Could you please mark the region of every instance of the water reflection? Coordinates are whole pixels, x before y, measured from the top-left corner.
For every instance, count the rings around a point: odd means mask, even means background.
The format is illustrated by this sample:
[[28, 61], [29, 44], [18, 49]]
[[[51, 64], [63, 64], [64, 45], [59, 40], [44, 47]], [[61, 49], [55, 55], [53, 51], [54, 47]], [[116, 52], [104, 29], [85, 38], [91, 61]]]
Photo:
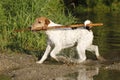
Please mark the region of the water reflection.
[[114, 70], [100, 69], [97, 67], [92, 68], [94, 67], [91, 68], [90, 67], [88, 68], [84, 68], [84, 67], [80, 69], [76, 72], [67, 74], [67, 75], [60, 77], [58, 77], [54, 79], [49, 79], [52, 80], [120, 80], [120, 71]]
[[78, 72], [73, 73], [66, 75], [62, 77], [58, 77], [53, 80], [93, 80], [93, 76], [98, 75], [99, 71], [99, 68], [97, 67], [93, 68], [82, 68], [78, 70]]

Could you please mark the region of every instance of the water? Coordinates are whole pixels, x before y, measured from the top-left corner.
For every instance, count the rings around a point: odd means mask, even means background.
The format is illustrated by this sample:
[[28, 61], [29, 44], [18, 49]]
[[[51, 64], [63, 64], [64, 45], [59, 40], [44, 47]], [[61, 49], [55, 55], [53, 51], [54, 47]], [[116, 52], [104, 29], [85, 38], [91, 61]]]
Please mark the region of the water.
[[58, 77], [53, 80], [120, 80], [120, 71], [114, 70], [108, 70], [100, 69], [96, 67], [97, 68], [82, 68], [80, 69], [76, 72], [68, 74], [62, 77]]

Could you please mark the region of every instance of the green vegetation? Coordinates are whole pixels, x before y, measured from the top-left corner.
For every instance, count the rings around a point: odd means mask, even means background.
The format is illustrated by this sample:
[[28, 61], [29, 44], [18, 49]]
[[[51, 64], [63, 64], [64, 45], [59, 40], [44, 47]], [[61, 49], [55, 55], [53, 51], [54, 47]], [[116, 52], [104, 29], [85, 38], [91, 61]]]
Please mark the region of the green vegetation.
[[45, 16], [57, 23], [65, 24], [69, 24], [74, 23], [75, 19], [70, 13], [66, 14], [65, 13], [64, 7], [65, 9], [64, 3], [60, 0], [31, 0], [33, 1], [25, 0], [0, 0], [0, 24], [0, 50], [4, 51], [5, 50], [22, 51], [22, 52], [39, 51], [43, 51], [45, 49], [46, 43], [45, 44], [46, 39], [45, 39], [46, 37], [44, 33], [42, 32], [34, 33], [29, 31], [23, 32], [14, 32], [15, 29], [21, 29], [29, 27], [34, 21], [36, 17]]
[[118, 13], [119, 11], [120, 13], [120, 8], [119, 10], [120, 4], [120, 0], [74, 0], [66, 1], [64, 0], [64, 1], [66, 5], [70, 10], [71, 11], [76, 15], [77, 14], [84, 12], [92, 12], [99, 13], [100, 12], [105, 13], [114, 12], [112, 13], [116, 12]]

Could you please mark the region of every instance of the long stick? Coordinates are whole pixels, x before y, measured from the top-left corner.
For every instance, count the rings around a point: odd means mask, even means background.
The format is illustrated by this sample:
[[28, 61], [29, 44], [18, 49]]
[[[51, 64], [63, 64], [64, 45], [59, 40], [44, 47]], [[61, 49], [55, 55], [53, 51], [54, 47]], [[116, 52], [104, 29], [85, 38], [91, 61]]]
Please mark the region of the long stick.
[[[85, 25], [83, 24], [73, 24], [75, 25], [71, 25], [61, 26], [52, 26], [45, 28], [39, 27], [34, 30], [35, 31], [46, 30], [50, 30], [62, 28], [72, 28], [83, 27]], [[102, 26], [104, 24], [102, 23], [93, 23], [95, 24], [90, 24], [86, 26], [92, 26], [93, 27], [98, 26]]]
[[21, 29], [14, 30], [14, 32], [18, 32], [27, 31], [31, 31], [31, 27], [27, 27], [29, 28]]
[[[83, 24], [73, 24], [75, 25], [71, 25], [59, 26], [51, 26], [46, 28], [42, 27], [39, 27], [33, 30], [35, 31], [48, 30], [50, 30], [62, 28], [72, 28], [83, 27], [85, 25]], [[102, 23], [93, 23], [95, 24], [92, 23], [86, 26], [92, 26], [93, 27], [98, 26], [102, 26], [104, 24]], [[32, 30], [31, 29], [29, 26], [27, 29], [15, 30], [15, 32], [28, 31]]]

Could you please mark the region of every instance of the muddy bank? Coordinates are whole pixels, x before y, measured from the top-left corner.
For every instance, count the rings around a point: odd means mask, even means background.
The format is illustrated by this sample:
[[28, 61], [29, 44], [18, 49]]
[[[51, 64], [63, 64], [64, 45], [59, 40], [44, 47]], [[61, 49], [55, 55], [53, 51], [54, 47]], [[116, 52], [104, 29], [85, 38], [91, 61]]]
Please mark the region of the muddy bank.
[[18, 68], [25, 67], [29, 65], [30, 65], [35, 62], [35, 58], [33, 56], [24, 54], [0, 54], [0, 72], [5, 71], [13, 70]]
[[[53, 63], [52, 61], [47, 61], [43, 64], [37, 64], [35, 63], [37, 59], [34, 56], [25, 54], [0, 54], [0, 75], [5, 75], [9, 77], [10, 79], [11, 80], [60, 80], [62, 76], [62, 78], [67, 74], [77, 72], [79, 71], [79, 74], [84, 74], [81, 72], [83, 72], [90, 75], [90, 76], [97, 75], [98, 73], [99, 68], [108, 69], [112, 70], [112, 69], [116, 70], [120, 70], [119, 65], [120, 67], [120, 63], [109, 63], [109, 64], [98, 62], [100, 61], [90, 61], [84, 64], [70, 64], [56, 63], [58, 62]], [[66, 79], [62, 79], [65, 80], [66, 80]], [[68, 79], [69, 80], [69, 77]]]

